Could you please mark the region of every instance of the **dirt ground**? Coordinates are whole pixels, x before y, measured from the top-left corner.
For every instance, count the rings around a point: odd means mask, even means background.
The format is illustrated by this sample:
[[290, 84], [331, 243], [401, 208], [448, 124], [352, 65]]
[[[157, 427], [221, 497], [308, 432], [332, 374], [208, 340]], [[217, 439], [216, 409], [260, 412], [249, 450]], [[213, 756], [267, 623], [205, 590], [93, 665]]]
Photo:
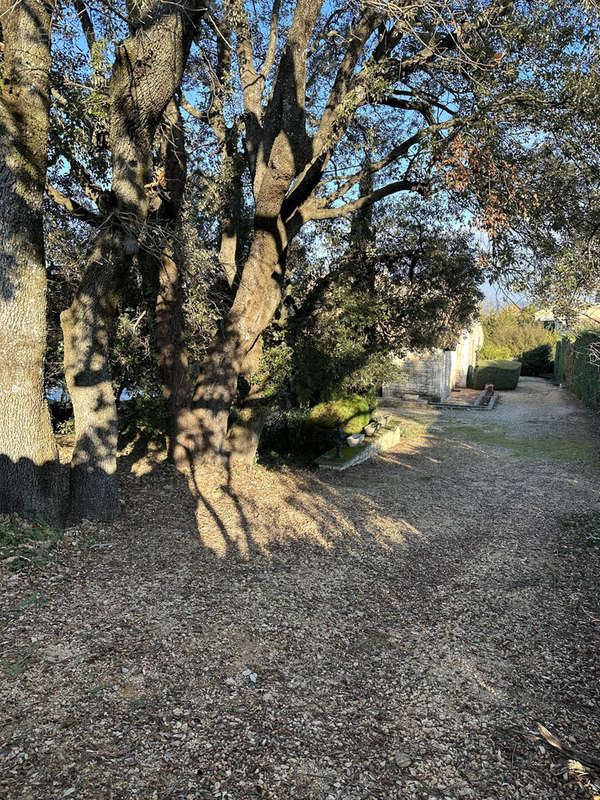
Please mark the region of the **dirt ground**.
[[[493, 411], [444, 410], [408, 412], [410, 436], [394, 450], [341, 474], [257, 467], [249, 474], [204, 473], [191, 488], [157, 453], [148, 458], [134, 449], [121, 459], [123, 514], [114, 524], [82, 523], [71, 527], [43, 570], [14, 573], [0, 566], [0, 712], [0, 798], [79, 798], [341, 800], [412, 798], [548, 800], [598, 796], [600, 697], [599, 547], [589, 547], [560, 523], [570, 516], [600, 510], [598, 421], [563, 390], [537, 379], [522, 379], [517, 392], [505, 392]], [[571, 752], [572, 762], [537, 734], [541, 722]]]

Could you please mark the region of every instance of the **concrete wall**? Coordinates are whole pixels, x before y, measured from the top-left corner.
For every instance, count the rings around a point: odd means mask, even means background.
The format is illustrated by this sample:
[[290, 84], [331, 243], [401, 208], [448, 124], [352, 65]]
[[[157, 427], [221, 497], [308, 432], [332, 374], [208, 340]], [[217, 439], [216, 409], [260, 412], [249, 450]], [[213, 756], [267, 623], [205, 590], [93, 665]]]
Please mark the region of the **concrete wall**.
[[405, 357], [398, 360], [398, 376], [397, 380], [384, 384], [382, 390], [382, 397], [401, 397], [407, 395], [416, 395], [439, 402], [444, 402], [455, 386], [462, 387], [466, 386], [468, 368], [475, 365], [477, 351], [483, 343], [483, 333], [480, 325], [476, 325], [472, 330], [462, 332], [455, 350], [435, 350], [424, 353], [410, 353]]

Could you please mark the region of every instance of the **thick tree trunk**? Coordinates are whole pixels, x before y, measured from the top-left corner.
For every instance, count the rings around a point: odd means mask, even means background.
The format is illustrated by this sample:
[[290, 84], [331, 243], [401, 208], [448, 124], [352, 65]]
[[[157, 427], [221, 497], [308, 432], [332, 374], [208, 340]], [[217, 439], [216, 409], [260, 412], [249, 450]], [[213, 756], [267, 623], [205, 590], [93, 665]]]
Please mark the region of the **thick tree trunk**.
[[288, 244], [285, 220], [282, 215], [285, 199], [292, 184], [312, 156], [312, 144], [305, 125], [306, 77], [306, 52], [323, 0], [304, 0], [296, 6], [270, 99], [264, 114], [261, 106], [262, 82], [252, 63], [252, 52], [247, 49], [247, 32], [242, 21], [237, 36], [245, 113], [246, 135], [245, 149], [252, 177], [255, 202], [254, 235], [250, 251], [235, 292], [235, 297], [220, 333], [209, 349], [194, 391], [191, 407], [182, 413], [175, 457], [177, 466], [194, 469], [202, 461], [212, 458], [227, 459], [227, 424], [232, 403], [236, 395], [238, 380], [247, 356], [270, 321], [281, 299], [282, 269]]
[[170, 248], [165, 246], [160, 260], [159, 279], [159, 288], [155, 310], [155, 334], [159, 369], [161, 373], [167, 417], [168, 458], [173, 461], [175, 444], [177, 438], [179, 422], [182, 411], [188, 404], [190, 390], [188, 357], [184, 339], [184, 324], [182, 302], [181, 276], [176, 261]]
[[92, 519], [112, 519], [119, 513], [118, 487], [116, 470], [117, 412], [110, 374], [108, 352], [108, 328], [116, 309], [117, 295], [113, 283], [114, 277], [113, 268], [122, 246], [119, 234], [107, 227], [99, 235], [83, 279], [70, 308], [60, 314], [64, 340], [64, 365], [66, 382], [73, 406], [75, 422], [75, 446], [71, 461], [70, 484], [71, 511], [77, 516]]
[[0, 228], [2, 236], [0, 256], [0, 512], [38, 513], [54, 525], [60, 522], [60, 478], [57, 451], [44, 392], [44, 360], [46, 341], [46, 280], [44, 254], [42, 203], [46, 172], [49, 113], [50, 33], [53, 2], [14, 3], [10, 0], [0, 0], [3, 46], [2, 80], [0, 88]]
[[152, 146], [157, 126], [180, 83], [189, 50], [194, 23], [205, 6], [204, 2], [166, 5], [155, 0], [148, 0], [132, 28], [133, 35], [117, 47], [110, 85], [110, 137], [112, 152], [112, 191], [114, 206], [110, 221], [100, 233], [80, 287], [62, 320], [65, 337], [65, 371], [73, 398], [75, 416], [76, 444], [72, 462], [71, 507], [79, 515], [94, 518], [108, 518], [118, 513], [116, 407], [110, 379], [108, 344], [108, 327], [118, 304], [119, 290], [132, 258], [138, 251], [147, 219], [149, 207], [148, 187], [152, 185]]
[[146, 278], [152, 288], [154, 296], [154, 343], [166, 407], [168, 455], [172, 461], [180, 412], [189, 402], [190, 388], [188, 370], [188, 356], [184, 336], [184, 322], [182, 277], [174, 234], [181, 210], [187, 175], [187, 158], [182, 118], [177, 104], [173, 99], [167, 107], [161, 124], [160, 135], [158, 172], [159, 176], [155, 194], [151, 202], [150, 222], [159, 249], [146, 252], [143, 257], [147, 262]]
[[177, 466], [184, 469], [193, 468], [202, 460], [224, 460], [228, 456], [227, 427], [230, 410], [237, 391], [238, 378], [243, 368], [246, 357], [273, 316], [281, 297], [280, 280], [280, 264], [284, 235], [279, 228], [272, 226], [256, 232], [234, 302], [224, 324], [223, 332], [218, 336], [209, 349], [194, 390], [191, 407], [181, 412], [178, 439], [174, 454]]
[[252, 379], [260, 365], [263, 355], [262, 337], [259, 337], [254, 346], [245, 357], [238, 382], [238, 399], [240, 394], [240, 384], [250, 388], [241, 399], [238, 413], [234, 421], [230, 424], [227, 435], [228, 462], [233, 466], [249, 467], [254, 463], [258, 449], [263, 428], [273, 403], [265, 398], [261, 386], [252, 383]]

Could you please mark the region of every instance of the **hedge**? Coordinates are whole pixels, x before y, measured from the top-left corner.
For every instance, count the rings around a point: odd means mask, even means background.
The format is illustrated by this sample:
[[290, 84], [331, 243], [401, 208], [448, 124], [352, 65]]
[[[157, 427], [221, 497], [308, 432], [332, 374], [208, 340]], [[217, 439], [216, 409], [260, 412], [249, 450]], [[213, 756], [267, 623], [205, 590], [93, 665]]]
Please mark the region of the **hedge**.
[[600, 410], [600, 364], [597, 359], [596, 353], [600, 353], [600, 329], [583, 330], [573, 341], [565, 337], [557, 343], [555, 358], [555, 378], [574, 392], [583, 402], [587, 406], [596, 410]]
[[483, 360], [478, 362], [475, 368], [472, 383], [472, 387], [476, 389], [484, 389], [487, 384], [493, 384], [495, 389], [500, 390], [511, 390], [516, 388], [520, 376], [521, 368], [521, 362], [510, 360]]

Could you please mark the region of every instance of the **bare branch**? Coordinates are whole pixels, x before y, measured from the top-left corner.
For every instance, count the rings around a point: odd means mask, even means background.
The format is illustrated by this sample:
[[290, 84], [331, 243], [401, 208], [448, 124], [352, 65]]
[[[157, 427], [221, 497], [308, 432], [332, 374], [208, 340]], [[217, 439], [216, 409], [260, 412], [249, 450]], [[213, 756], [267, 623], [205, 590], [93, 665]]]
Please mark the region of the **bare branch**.
[[272, 9], [271, 26], [270, 25], [269, 41], [264, 61], [260, 71], [263, 79], [263, 86], [273, 66], [275, 57], [278, 31], [279, 16], [281, 0], [274, 0]]
[[77, 219], [96, 227], [102, 223], [102, 217], [71, 198], [55, 187], [48, 183], [46, 185], [46, 192], [49, 198], [53, 200], [56, 204], [68, 211], [70, 215]]
[[182, 93], [180, 103], [181, 108], [191, 115], [193, 117], [203, 122], [208, 123], [208, 114], [201, 111], [189, 102], [186, 97]]
[[340, 206], [328, 208], [319, 208], [314, 204], [307, 204], [300, 209], [304, 221], [313, 220], [333, 219], [348, 215], [389, 195], [403, 191], [418, 191], [424, 188], [422, 183], [416, 181], [406, 180], [391, 182], [391, 183], [353, 201]]

